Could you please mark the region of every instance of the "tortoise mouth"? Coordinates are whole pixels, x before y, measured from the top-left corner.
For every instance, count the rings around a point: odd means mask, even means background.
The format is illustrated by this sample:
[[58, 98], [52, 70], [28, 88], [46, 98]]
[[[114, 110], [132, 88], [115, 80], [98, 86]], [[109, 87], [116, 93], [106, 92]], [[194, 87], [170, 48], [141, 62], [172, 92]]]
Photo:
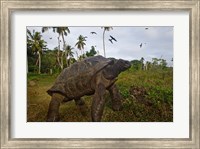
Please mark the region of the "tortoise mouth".
[[126, 69], [127, 67], [127, 69], [131, 67], [131, 63], [129, 61], [125, 61], [125, 65], [124, 63], [125, 67]]
[[131, 67], [131, 63], [129, 61], [123, 60], [123, 63], [122, 64], [125, 69], [127, 69]]

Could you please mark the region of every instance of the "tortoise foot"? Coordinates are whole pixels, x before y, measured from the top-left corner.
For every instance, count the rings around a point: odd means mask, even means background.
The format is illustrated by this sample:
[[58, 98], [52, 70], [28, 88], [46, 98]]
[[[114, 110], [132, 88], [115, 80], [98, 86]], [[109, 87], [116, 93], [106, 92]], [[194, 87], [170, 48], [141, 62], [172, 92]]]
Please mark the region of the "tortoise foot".
[[48, 115], [47, 118], [46, 122], [56, 122], [60, 121], [60, 117], [59, 114], [52, 113]]
[[81, 105], [80, 107], [79, 105], [79, 110], [82, 116], [87, 116], [89, 112], [89, 110], [87, 106], [85, 105]]
[[120, 103], [113, 103], [112, 107], [113, 111], [121, 111], [123, 108], [122, 104]]

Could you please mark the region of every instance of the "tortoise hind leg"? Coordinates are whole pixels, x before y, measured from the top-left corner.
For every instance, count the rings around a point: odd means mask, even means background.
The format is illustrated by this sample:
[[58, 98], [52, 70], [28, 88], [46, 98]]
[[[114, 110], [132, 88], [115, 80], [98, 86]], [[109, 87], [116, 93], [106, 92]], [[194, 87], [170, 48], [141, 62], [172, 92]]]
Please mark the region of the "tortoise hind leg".
[[85, 104], [85, 103], [82, 98], [76, 98], [78, 99], [74, 99], [75, 101], [75, 103], [77, 106], [81, 106]]
[[81, 98], [76, 98], [78, 99], [74, 99], [76, 105], [77, 105], [79, 110], [83, 116], [86, 116], [87, 114], [88, 108], [83, 99]]
[[95, 93], [93, 97], [92, 106], [91, 111], [92, 121], [96, 122], [101, 121], [101, 116], [102, 118], [105, 102], [105, 98], [104, 100], [103, 96], [105, 93], [106, 89], [104, 85], [100, 83], [101, 84], [98, 84], [95, 90]]
[[65, 97], [57, 93], [54, 93], [52, 96], [51, 103], [50, 101], [47, 117], [47, 122], [52, 122], [59, 121], [60, 117], [59, 116], [59, 110], [60, 104], [63, 100]]
[[114, 84], [108, 89], [111, 96], [112, 104], [112, 108], [114, 111], [118, 111], [122, 109], [122, 100], [121, 102], [122, 98], [115, 84]]

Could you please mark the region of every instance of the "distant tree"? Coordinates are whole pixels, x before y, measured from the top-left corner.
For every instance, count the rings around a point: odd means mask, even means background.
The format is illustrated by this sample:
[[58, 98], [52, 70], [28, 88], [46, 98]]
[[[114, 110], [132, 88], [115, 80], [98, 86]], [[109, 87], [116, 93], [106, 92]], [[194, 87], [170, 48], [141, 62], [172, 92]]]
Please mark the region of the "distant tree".
[[60, 68], [56, 66], [57, 62], [56, 64], [56, 55], [57, 51], [53, 50], [46, 50], [44, 51], [43, 51], [42, 66], [41, 68], [42, 72], [48, 73], [51, 74], [55, 72], [56, 67], [58, 68]]
[[81, 54], [83, 55], [80, 55], [78, 59], [79, 61], [87, 57], [85, 54]]
[[162, 69], [165, 69], [167, 67], [167, 63], [166, 60], [162, 59], [160, 61], [160, 65]]
[[155, 69], [165, 69], [167, 67], [167, 63], [165, 59], [161, 59], [160, 57], [160, 59], [156, 58], [152, 58], [152, 68]]
[[153, 68], [157, 68], [159, 63], [159, 59], [157, 58], [152, 58], [152, 64]]
[[151, 62], [147, 61], [146, 60], [145, 66], [145, 70], [147, 70], [151, 69]]
[[97, 53], [94, 46], [91, 46], [91, 48], [89, 52], [87, 50], [86, 55], [88, 57], [95, 56]]
[[32, 50], [32, 40], [31, 40], [29, 35], [28, 34], [31, 34], [30, 30], [27, 29], [27, 74], [28, 73], [31, 66], [33, 69], [34, 66], [33, 65], [35, 57], [35, 55]]
[[74, 45], [78, 47], [77, 48], [81, 51], [81, 55], [84, 56], [84, 46], [86, 45], [85, 41], [86, 41], [85, 37], [84, 37], [81, 35], [80, 35], [77, 40], [78, 40], [76, 44]]
[[141, 70], [144, 70], [144, 58], [142, 56], [140, 60], [141, 64]]
[[69, 62], [70, 63], [69, 66], [77, 61], [76, 60], [74, 57], [70, 57]]
[[38, 72], [40, 75], [41, 71], [41, 57], [43, 49], [45, 49], [47, 45], [46, 46], [46, 42], [42, 39], [41, 38], [42, 36], [40, 32], [33, 32], [33, 34], [29, 31], [31, 30], [27, 30], [27, 34], [28, 38], [27, 43], [27, 50], [30, 50], [30, 48], [32, 52], [37, 54], [38, 56], [38, 60], [37, 58], [36, 64], [36, 66], [38, 62]]
[[141, 69], [141, 61], [139, 60], [133, 60], [131, 61], [132, 67], [134, 70], [138, 70]]
[[171, 59], [172, 65], [171, 65], [173, 68], [173, 58]]
[[105, 46], [105, 32], [108, 31], [112, 30], [114, 28], [110, 27], [102, 27], [103, 29], [103, 47], [104, 53], [104, 57], [106, 57]]
[[71, 50], [75, 49], [69, 45], [68, 44], [64, 50], [65, 50], [66, 63], [67, 67], [70, 66], [71, 63], [70, 62], [71, 58], [75, 57], [73, 56], [74, 52]]
[[59, 52], [61, 51], [60, 46], [60, 37], [62, 37], [63, 43], [63, 50], [66, 46], [66, 43], [64, 37], [65, 36], [67, 36], [70, 31], [68, 27], [43, 27], [42, 30], [42, 32], [44, 32], [52, 28], [54, 33], [57, 33], [58, 35], [58, 39], [57, 37], [58, 41], [58, 45], [57, 60], [59, 65], [62, 70], [63, 68], [63, 62], [64, 52]]

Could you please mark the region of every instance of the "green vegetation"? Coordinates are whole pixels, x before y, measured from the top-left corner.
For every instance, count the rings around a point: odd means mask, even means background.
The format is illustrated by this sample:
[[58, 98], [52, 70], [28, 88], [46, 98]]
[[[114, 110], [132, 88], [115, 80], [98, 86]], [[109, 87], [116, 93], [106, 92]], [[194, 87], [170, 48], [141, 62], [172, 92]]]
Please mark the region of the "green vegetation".
[[[163, 70], [136, 71], [132, 68], [122, 73], [121, 73], [116, 83], [118, 87], [123, 98], [123, 107], [122, 111], [113, 111], [111, 108], [111, 101], [108, 92], [105, 96], [106, 100], [107, 101], [102, 119], [102, 121], [109, 122], [113, 122], [117, 121], [122, 122], [160, 122], [173, 121], [173, 88], [172, 69], [170, 68]], [[37, 74], [28, 74], [28, 121], [32, 121], [37, 122], [45, 121], [49, 103], [51, 98], [46, 92], [51, 86], [54, 82], [57, 75]], [[83, 96], [86, 103], [85, 109], [80, 109], [75, 105], [74, 101], [62, 104], [60, 110], [61, 117], [61, 121], [80, 122], [84, 122], [91, 121], [90, 115], [90, 111], [92, 96]], [[79, 110], [84, 110], [84, 113]]]
[[[39, 73], [53, 74], [61, 72], [62, 69], [68, 67], [75, 62], [87, 57], [95, 56], [97, 53], [95, 46], [91, 46], [91, 48], [89, 52], [88, 51], [84, 52], [84, 50], [86, 43], [85, 44], [87, 36], [80, 35], [77, 39], [77, 43], [76, 43], [73, 48], [72, 46], [68, 44], [67, 45], [64, 37], [68, 35], [70, 31], [68, 27], [43, 27], [41, 31], [44, 32], [49, 31], [47, 30], [53, 29], [53, 32], [58, 34], [58, 46], [53, 49], [48, 49], [46, 44], [48, 44], [42, 38], [41, 32], [35, 32], [34, 29], [32, 33], [28, 28], [27, 31], [27, 51], [28, 61], [27, 72], [32, 73], [36, 73], [41, 74]], [[76, 48], [79, 50], [81, 54], [79, 56], [78, 52], [74, 53], [72, 50]], [[62, 50], [60, 44], [61, 40], [63, 43]], [[76, 53], [76, 58], [74, 58], [74, 57]], [[62, 40], [61, 39], [62, 36]]]

